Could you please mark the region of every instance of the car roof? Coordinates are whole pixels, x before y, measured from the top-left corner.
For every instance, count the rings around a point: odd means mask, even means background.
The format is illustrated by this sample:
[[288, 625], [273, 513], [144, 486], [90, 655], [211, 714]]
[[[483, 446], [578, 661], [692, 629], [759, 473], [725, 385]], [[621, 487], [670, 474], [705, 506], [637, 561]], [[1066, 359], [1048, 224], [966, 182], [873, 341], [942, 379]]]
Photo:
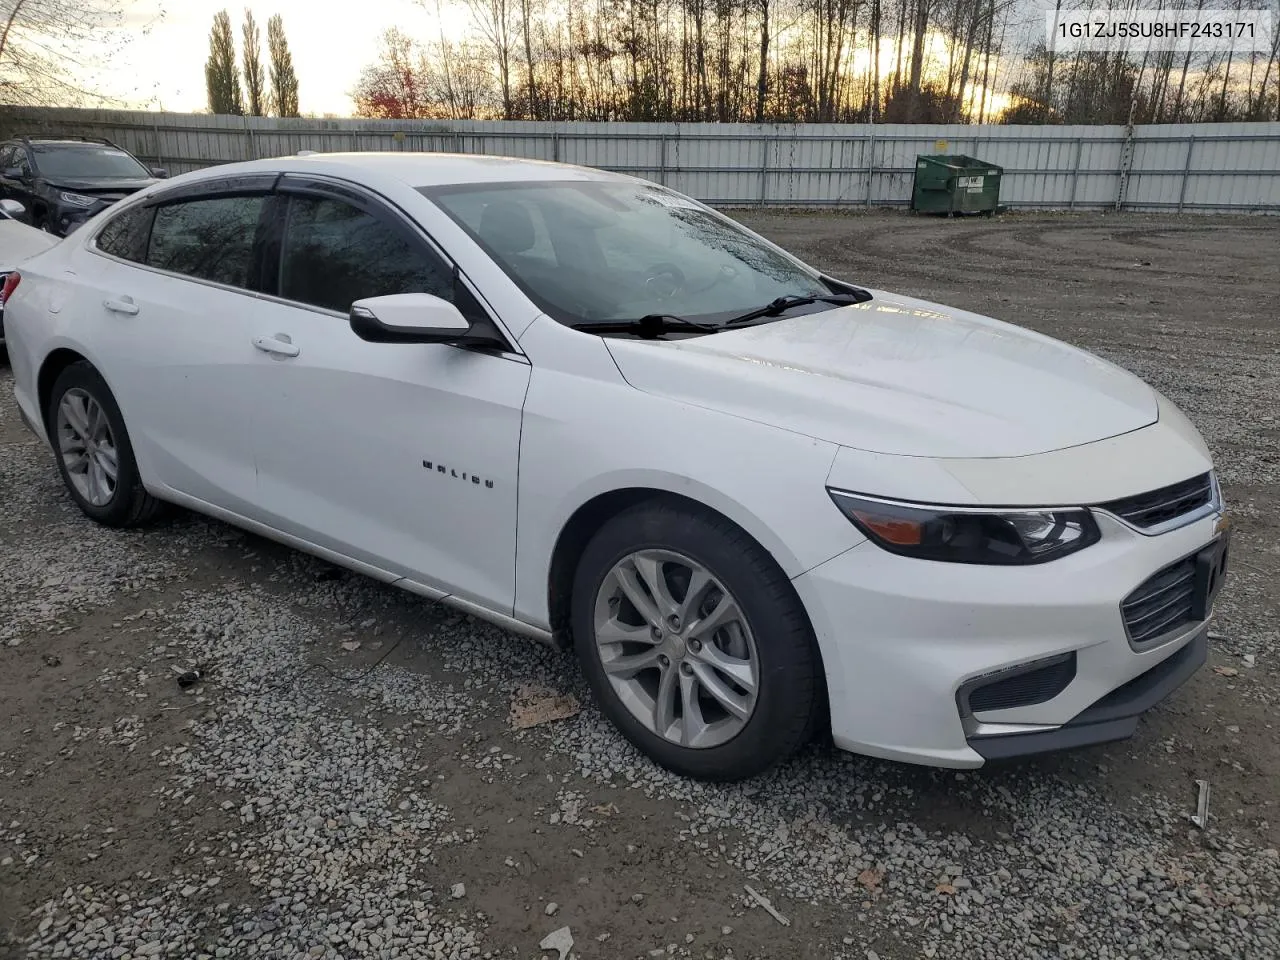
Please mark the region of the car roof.
[[398, 152], [318, 153], [220, 165], [184, 175], [181, 179], [188, 182], [225, 176], [272, 172], [328, 174], [349, 178], [361, 174], [397, 180], [414, 188], [446, 185], [490, 182], [590, 180], [600, 181], [633, 182], [635, 178], [587, 167], [528, 159], [468, 154]]
[[32, 146], [87, 147], [119, 149], [116, 145], [97, 140], [64, 139], [52, 137], [26, 137], [12, 142], [19, 143], [25, 143]]

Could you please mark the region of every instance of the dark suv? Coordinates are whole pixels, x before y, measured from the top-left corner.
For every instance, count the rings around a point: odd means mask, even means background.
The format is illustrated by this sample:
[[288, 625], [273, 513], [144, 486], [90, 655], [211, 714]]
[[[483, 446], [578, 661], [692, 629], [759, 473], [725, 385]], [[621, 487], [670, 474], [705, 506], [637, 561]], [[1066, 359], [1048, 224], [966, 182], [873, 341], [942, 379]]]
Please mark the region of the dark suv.
[[16, 199], [26, 207], [28, 223], [58, 236], [66, 236], [109, 205], [168, 176], [165, 170], [147, 167], [131, 154], [107, 140], [69, 137], [20, 137], [0, 144], [0, 198]]

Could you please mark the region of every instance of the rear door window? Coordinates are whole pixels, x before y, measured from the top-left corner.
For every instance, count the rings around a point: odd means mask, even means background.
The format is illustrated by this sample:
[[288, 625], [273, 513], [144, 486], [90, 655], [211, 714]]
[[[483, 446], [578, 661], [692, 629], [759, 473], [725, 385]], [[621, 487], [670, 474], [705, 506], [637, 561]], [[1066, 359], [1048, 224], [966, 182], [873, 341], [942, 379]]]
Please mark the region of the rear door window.
[[95, 243], [99, 250], [114, 257], [138, 263], [146, 262], [153, 217], [155, 212], [153, 208], [136, 205], [122, 211], [110, 219], [96, 237]]
[[149, 266], [195, 278], [240, 288], [253, 289], [258, 281], [255, 260], [258, 230], [265, 199], [263, 194], [191, 199], [156, 208], [146, 260]]

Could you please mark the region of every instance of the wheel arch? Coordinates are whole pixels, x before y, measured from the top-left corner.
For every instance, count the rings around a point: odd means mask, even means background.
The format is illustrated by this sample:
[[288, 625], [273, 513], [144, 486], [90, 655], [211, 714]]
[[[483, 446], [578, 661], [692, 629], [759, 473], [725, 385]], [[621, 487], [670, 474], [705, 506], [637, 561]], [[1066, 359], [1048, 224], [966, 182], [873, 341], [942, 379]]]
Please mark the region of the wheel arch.
[[547, 568], [546, 593], [548, 620], [556, 644], [563, 648], [569, 645], [569, 613], [572, 596], [572, 583], [580, 558], [592, 534], [609, 519], [646, 500], [661, 500], [682, 504], [708, 512], [736, 526], [760, 546], [788, 577], [798, 574], [796, 557], [757, 518], [739, 504], [724, 499], [693, 495], [697, 491], [681, 492], [651, 482], [616, 487], [593, 495], [580, 504], [560, 526]]
[[37, 399], [40, 415], [48, 436], [53, 437], [52, 426], [49, 422], [49, 409], [53, 388], [58, 378], [65, 369], [78, 362], [85, 362], [97, 369], [85, 355], [69, 347], [58, 347], [49, 353], [41, 364], [37, 377]]
[[[626, 486], [599, 493], [580, 505], [562, 526], [555, 542], [547, 572], [547, 599], [549, 620], [554, 645], [562, 650], [572, 649], [571, 615], [574, 579], [580, 559], [593, 533], [609, 519], [641, 503], [654, 500], [682, 505], [706, 512], [735, 526], [760, 547], [782, 570], [808, 627], [809, 641], [821, 681], [805, 741], [816, 735], [827, 737], [830, 733], [830, 683], [823, 649], [804, 599], [794, 586], [789, 568], [751, 527], [767, 529], [758, 521], [749, 525], [741, 523], [728, 511], [718, 509], [698, 498], [657, 486]], [[788, 553], [791, 564], [796, 559]]]

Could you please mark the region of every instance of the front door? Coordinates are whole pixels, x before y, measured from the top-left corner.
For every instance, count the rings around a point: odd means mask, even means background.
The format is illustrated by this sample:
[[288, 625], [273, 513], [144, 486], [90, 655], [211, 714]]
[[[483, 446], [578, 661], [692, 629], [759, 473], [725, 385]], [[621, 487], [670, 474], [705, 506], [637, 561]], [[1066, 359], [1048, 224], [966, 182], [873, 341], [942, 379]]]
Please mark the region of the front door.
[[443, 260], [394, 213], [372, 198], [349, 190], [316, 186], [285, 188], [275, 315], [260, 325], [258, 336], [289, 341], [289, 354], [262, 355], [253, 381], [263, 385], [257, 454], [259, 503], [273, 525], [292, 534], [427, 585], [509, 613], [513, 605], [517, 483], [521, 414], [531, 368], [521, 356], [440, 345], [376, 344], [362, 341], [351, 331], [347, 318], [351, 302], [365, 297], [421, 291], [453, 299], [453, 276]]

